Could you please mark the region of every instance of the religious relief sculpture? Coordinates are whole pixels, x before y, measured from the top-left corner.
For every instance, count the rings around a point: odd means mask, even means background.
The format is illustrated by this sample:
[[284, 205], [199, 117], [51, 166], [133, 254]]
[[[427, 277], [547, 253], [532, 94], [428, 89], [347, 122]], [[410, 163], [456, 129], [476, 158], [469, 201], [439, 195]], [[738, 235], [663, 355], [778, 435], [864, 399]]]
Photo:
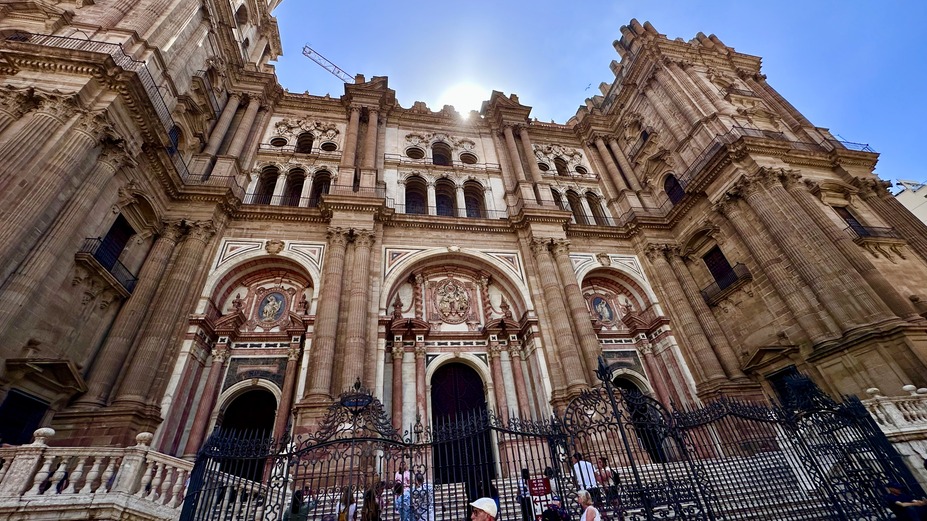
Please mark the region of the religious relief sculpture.
[[606, 299], [597, 295], [592, 301], [593, 307], [599, 321], [605, 323], [610, 323], [614, 321], [614, 313], [610, 305]]
[[259, 319], [263, 322], [272, 322], [278, 320], [283, 313], [286, 301], [284, 295], [278, 292], [273, 292], [264, 297], [258, 309]]
[[466, 321], [470, 317], [472, 299], [470, 290], [464, 282], [451, 278], [447, 278], [441, 281], [432, 284], [432, 305], [433, 309], [432, 316], [443, 323], [458, 324]]

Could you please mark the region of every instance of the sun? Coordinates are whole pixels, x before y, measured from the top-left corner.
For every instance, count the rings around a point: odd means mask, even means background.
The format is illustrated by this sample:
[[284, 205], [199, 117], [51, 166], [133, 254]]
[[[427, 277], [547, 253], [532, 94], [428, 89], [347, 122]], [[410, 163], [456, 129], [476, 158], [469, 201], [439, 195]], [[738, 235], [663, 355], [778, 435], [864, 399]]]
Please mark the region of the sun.
[[439, 107], [446, 105], [452, 105], [461, 115], [466, 115], [472, 110], [480, 110], [482, 102], [489, 99], [489, 90], [477, 84], [469, 82], [463, 82], [451, 86], [440, 95], [439, 102]]

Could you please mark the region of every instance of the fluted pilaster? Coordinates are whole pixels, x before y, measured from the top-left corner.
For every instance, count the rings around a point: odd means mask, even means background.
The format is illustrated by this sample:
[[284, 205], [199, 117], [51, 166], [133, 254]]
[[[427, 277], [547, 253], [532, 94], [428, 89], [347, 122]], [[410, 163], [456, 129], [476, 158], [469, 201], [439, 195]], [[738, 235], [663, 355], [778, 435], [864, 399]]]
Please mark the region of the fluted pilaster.
[[596, 136], [593, 141], [600, 156], [605, 164], [608, 173], [619, 192], [623, 192], [629, 189], [625, 180], [610, 154], [602, 137]]
[[621, 149], [617, 141], [614, 137], [610, 137], [608, 143], [610, 149], [617, 160], [621, 170], [624, 174], [628, 183], [633, 191], [640, 192], [642, 188], [638, 179], [635, 171]]
[[352, 168], [355, 166], [356, 159], [357, 143], [359, 129], [360, 107], [350, 107], [349, 112], [349, 118], [345, 140], [345, 147], [342, 153], [342, 157], [341, 166]]
[[[238, 157], [242, 152], [256, 119], [258, 111], [262, 103], [261, 98], [252, 94], [249, 98], [248, 103], [243, 116], [239, 122], [231, 141], [227, 153], [228, 156]], [[242, 164], [242, 168], [248, 165]]]
[[401, 428], [403, 424], [403, 388], [402, 367], [404, 354], [401, 342], [398, 342], [399, 345], [394, 344], [392, 350], [392, 393], [391, 414], [393, 427], [397, 429]]
[[130, 349], [149, 308], [156, 291], [162, 279], [176, 245], [184, 233], [180, 221], [173, 221], [165, 224], [162, 231], [149, 252], [138, 277], [138, 281], [132, 295], [122, 307], [88, 376], [88, 390], [78, 402], [89, 405], [105, 405], [121, 370], [125, 367]]
[[911, 247], [923, 260], [927, 261], [927, 226], [918, 219], [889, 193], [883, 181], [876, 179], [857, 179], [856, 183], [860, 190], [860, 194], [864, 201], [890, 226], [898, 230]]
[[328, 250], [324, 261], [323, 286], [319, 301], [324, 304], [319, 307], [314, 331], [315, 335], [310, 360], [310, 385], [305, 397], [309, 399], [326, 400], [331, 398], [332, 371], [336, 343], [337, 325], [341, 303], [342, 276], [345, 260], [345, 255], [348, 237], [348, 230], [341, 228], [329, 228], [328, 233]]
[[152, 389], [157, 390], [158, 379], [162, 378], [170, 357], [175, 349], [170, 344], [173, 329], [186, 310], [179, 307], [180, 303], [186, 302], [188, 294], [192, 291], [193, 282], [201, 267], [202, 259], [208, 243], [216, 231], [214, 225], [211, 221], [190, 222], [188, 235], [181, 245], [173, 265], [143, 328], [142, 333], [138, 335], [134, 353], [130, 364], [125, 373], [116, 402], [127, 405], [156, 403], [161, 398], [152, 394]]
[[596, 334], [592, 327], [591, 318], [586, 301], [583, 297], [569, 254], [569, 242], [565, 240], [554, 240], [551, 249], [558, 268], [574, 329], [580, 341], [580, 347], [587, 371], [586, 375], [587, 381], [590, 385], [594, 385], [597, 380], [595, 372], [598, 358], [602, 350]]
[[505, 392], [501, 359], [501, 347], [497, 341], [491, 344], [488, 352], [493, 380], [493, 388], [497, 409], [497, 414], [502, 418], [508, 418], [510, 414]]
[[368, 109], [368, 120], [367, 131], [365, 136], [364, 155], [363, 161], [361, 167], [367, 169], [372, 169], [376, 167], [378, 132], [378, 111], [373, 109]]
[[517, 181], [527, 181], [526, 175], [523, 166], [511, 126], [507, 125], [503, 129], [507, 150], [512, 167], [516, 175]]
[[679, 321], [679, 327], [685, 338], [686, 344], [691, 348], [689, 362], [701, 379], [702, 383], [725, 380], [726, 375], [700, 324], [695, 312], [692, 308], [678, 279], [667, 259], [669, 247], [665, 245], [654, 245], [647, 246], [646, 254], [654, 267], [661, 286], [666, 294], [667, 300]]

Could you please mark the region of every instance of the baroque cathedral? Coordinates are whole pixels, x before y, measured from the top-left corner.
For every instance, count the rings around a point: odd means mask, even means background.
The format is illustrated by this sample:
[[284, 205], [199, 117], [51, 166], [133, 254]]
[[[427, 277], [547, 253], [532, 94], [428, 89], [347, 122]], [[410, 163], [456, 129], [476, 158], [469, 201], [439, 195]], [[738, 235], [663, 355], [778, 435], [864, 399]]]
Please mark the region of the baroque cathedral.
[[28, 443], [36, 427], [54, 427], [59, 445], [127, 445], [140, 432], [154, 432], [153, 449], [179, 456], [192, 456], [215, 426], [282, 433], [311, 431], [333, 399], [348, 387], [363, 386], [383, 402], [395, 427], [432, 423], [478, 407], [526, 418], [545, 418], [597, 382], [598, 357], [614, 370], [616, 386], [637, 389], [665, 403], [692, 404], [720, 396], [765, 399], [776, 395], [789, 375], [802, 372], [831, 394], [860, 394], [869, 387], [927, 386], [927, 229], [892, 197], [873, 171], [879, 155], [865, 146], [842, 142], [804, 117], [765, 80], [760, 58], [735, 51], [713, 35], [674, 40], [633, 19], [617, 33], [611, 78], [564, 123], [541, 123], [517, 95], [494, 92], [478, 112], [459, 114], [453, 107], [399, 106], [386, 78], [357, 76], [338, 97], [288, 93], [278, 83], [271, 62], [282, 52], [271, 0], [28, 0], [0, 6], [0, 442]]

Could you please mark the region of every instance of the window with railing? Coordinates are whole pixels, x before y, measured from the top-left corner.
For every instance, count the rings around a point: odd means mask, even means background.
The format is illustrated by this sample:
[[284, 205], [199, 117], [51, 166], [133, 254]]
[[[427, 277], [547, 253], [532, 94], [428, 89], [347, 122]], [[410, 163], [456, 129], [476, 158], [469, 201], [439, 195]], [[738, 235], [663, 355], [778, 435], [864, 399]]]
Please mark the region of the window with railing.
[[577, 193], [571, 190], [567, 192], [567, 198], [576, 224], [585, 225], [589, 223], [584, 213], [580, 197]]
[[290, 171], [287, 176], [286, 183], [282, 199], [281, 204], [285, 206], [299, 206], [301, 196], [305, 183], [306, 176], [304, 170], [296, 168]]
[[468, 181], [464, 186], [464, 198], [466, 214], [467, 218], [481, 218], [485, 216], [485, 207], [483, 190], [481, 185], [473, 181]]
[[417, 177], [412, 177], [405, 182], [405, 213], [410, 214], [426, 214], [427, 206], [427, 186], [423, 178]]
[[316, 172], [312, 180], [312, 183], [308, 205], [310, 207], [316, 207], [321, 203], [322, 196], [329, 193], [331, 185], [331, 174], [325, 170]]
[[674, 205], [681, 201], [685, 195], [685, 190], [680, 184], [675, 175], [671, 174], [667, 176], [664, 182], [664, 189], [669, 199]]
[[437, 209], [437, 215], [442, 216], [448, 216], [452, 217], [457, 215], [456, 200], [456, 188], [451, 181], [444, 179], [438, 181], [435, 185], [435, 201]]

